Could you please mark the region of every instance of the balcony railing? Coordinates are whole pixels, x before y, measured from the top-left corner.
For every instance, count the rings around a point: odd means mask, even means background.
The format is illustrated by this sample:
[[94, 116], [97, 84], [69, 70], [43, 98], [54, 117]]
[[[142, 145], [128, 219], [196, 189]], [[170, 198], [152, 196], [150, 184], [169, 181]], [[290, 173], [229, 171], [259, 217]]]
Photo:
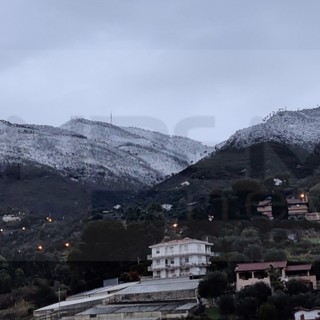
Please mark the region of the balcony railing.
[[191, 263], [175, 264], [160, 265], [150, 266], [148, 267], [148, 271], [167, 270], [180, 269], [184, 269], [192, 267], [206, 267], [211, 263], [207, 262], [207, 263], [200, 262], [196, 263]]
[[182, 256], [189, 257], [193, 255], [208, 256], [214, 256], [215, 254], [215, 253], [210, 251], [210, 252], [192, 251], [188, 251], [190, 252], [176, 252], [161, 254], [157, 254], [153, 256], [151, 255], [147, 255], [147, 259], [150, 260], [162, 258], [173, 257], [178, 256]]

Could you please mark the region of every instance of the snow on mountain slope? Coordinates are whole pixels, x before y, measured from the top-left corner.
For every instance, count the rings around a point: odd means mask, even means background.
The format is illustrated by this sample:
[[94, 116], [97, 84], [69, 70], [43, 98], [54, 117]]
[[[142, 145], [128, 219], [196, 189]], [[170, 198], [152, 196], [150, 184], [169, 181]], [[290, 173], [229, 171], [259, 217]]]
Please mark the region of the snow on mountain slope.
[[85, 136], [89, 139], [110, 145], [135, 157], [141, 163], [154, 169], [163, 177], [176, 172], [180, 171], [194, 161], [198, 161], [213, 149], [200, 143], [187, 138], [177, 137], [173, 137], [159, 133], [136, 128], [117, 127], [107, 123], [101, 122], [91, 121], [83, 119], [73, 119], [60, 127]]
[[[48, 126], [11, 124], [5, 121], [0, 121], [0, 162], [5, 163], [18, 162], [41, 166], [46, 166], [56, 169], [63, 175], [76, 180], [100, 183], [116, 188], [123, 186], [132, 187], [138, 187], [144, 185], [151, 185], [163, 179], [166, 175], [180, 171], [186, 167], [190, 158], [188, 148], [190, 144], [193, 153], [196, 146], [192, 140], [185, 144], [184, 152], [167, 151], [164, 147], [156, 142], [156, 134], [154, 140], [150, 140], [133, 132], [102, 122], [95, 122], [82, 119], [76, 119], [70, 121], [58, 128]], [[198, 142], [199, 150], [195, 150], [200, 154], [203, 149], [209, 149]]]
[[185, 137], [175, 136], [171, 136], [148, 130], [138, 128], [128, 127], [122, 127], [122, 129], [140, 136], [155, 143], [159, 144], [162, 149], [166, 152], [175, 156], [183, 154], [185, 159], [190, 163], [199, 161], [201, 159], [207, 154], [213, 151], [213, 148], [203, 145], [197, 141]]
[[93, 142], [84, 137], [58, 128], [48, 128], [29, 125], [25, 126], [17, 126], [9, 124], [1, 130], [0, 145], [0, 158], [2, 162], [13, 162], [28, 163], [40, 165], [45, 165], [56, 169], [64, 175], [77, 179], [89, 180], [93, 182], [103, 182], [108, 180], [113, 183], [117, 183], [119, 177], [124, 183], [139, 184], [138, 176], [145, 176], [146, 185], [152, 183], [157, 172], [153, 173], [151, 169], [140, 165], [140, 166], [131, 165], [138, 161], [119, 150], [97, 142]]
[[279, 111], [275, 113], [267, 120], [263, 123], [255, 125], [251, 127], [236, 131], [222, 146], [222, 148], [234, 147], [239, 148], [247, 147], [260, 142], [274, 141], [292, 145], [297, 145], [311, 152], [316, 144], [320, 143], [320, 107], [318, 108], [310, 109], [306, 109], [298, 111]]

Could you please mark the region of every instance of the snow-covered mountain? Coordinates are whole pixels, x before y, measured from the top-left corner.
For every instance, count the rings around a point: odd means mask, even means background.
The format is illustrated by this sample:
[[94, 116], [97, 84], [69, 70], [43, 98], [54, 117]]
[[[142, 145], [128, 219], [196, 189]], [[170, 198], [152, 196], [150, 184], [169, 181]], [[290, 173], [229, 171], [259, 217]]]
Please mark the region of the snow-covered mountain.
[[314, 150], [315, 145], [320, 143], [320, 107], [312, 109], [306, 109], [298, 111], [288, 111], [282, 110], [272, 114], [269, 118], [264, 120], [264, 122], [235, 132], [225, 143], [221, 144], [221, 148], [233, 147], [238, 149], [250, 146], [257, 143], [271, 141], [280, 142], [285, 144], [298, 146], [310, 151]]
[[192, 162], [198, 161], [213, 149], [188, 138], [175, 137], [136, 128], [121, 128], [107, 123], [91, 121], [83, 119], [73, 119], [59, 127], [32, 125], [23, 125], [13, 124], [6, 121], [0, 121], [0, 163], [7, 163], [17, 162], [21, 164], [29, 164], [39, 166], [46, 166], [54, 169], [64, 176], [73, 180], [86, 181], [103, 184], [114, 187], [125, 186], [129, 188], [136, 186], [148, 186], [162, 180], [167, 176], [182, 170]]

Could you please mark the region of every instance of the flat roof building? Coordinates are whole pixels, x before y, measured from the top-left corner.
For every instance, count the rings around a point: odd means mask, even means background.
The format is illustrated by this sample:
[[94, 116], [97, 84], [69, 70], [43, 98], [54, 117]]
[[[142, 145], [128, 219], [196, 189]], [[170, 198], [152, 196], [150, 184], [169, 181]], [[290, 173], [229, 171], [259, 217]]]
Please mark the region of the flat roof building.
[[199, 279], [180, 278], [169, 279], [145, 279], [139, 282], [121, 284], [104, 288], [99, 288], [78, 294], [70, 297], [63, 301], [38, 309], [34, 311], [34, 318], [44, 320], [62, 319], [75, 320], [89, 319], [94, 318], [102, 320], [131, 319], [162, 319], [166, 317], [175, 318], [185, 317], [193, 313], [199, 308], [198, 290]]

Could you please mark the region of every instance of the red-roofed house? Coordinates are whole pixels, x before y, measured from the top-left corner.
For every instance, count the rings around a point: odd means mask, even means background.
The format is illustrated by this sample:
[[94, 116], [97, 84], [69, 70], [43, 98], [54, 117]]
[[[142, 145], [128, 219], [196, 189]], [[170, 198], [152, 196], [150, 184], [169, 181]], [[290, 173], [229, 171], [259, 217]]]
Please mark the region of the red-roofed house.
[[268, 200], [260, 201], [257, 206], [257, 211], [262, 214], [269, 218], [269, 219], [273, 219], [272, 210], [272, 203], [270, 199], [266, 199]]
[[[308, 213], [309, 209], [308, 207], [308, 203], [304, 198], [302, 199], [288, 198], [287, 200], [288, 216], [291, 217], [297, 218], [298, 217], [304, 217], [309, 214]], [[260, 201], [256, 207], [258, 212], [264, 215], [270, 219], [273, 219], [272, 208], [272, 203], [271, 199], [265, 199], [267, 200]]]
[[309, 212], [308, 203], [303, 200], [297, 199], [287, 199], [288, 211], [288, 216], [290, 217], [303, 216], [303, 217]]
[[246, 263], [238, 264], [235, 269], [236, 275], [236, 292], [247, 286], [252, 285], [258, 282], [262, 281], [270, 286], [270, 279], [268, 275], [268, 269], [271, 267], [279, 269], [280, 277], [282, 281], [287, 281], [293, 278], [297, 278], [301, 279], [307, 283], [312, 286], [313, 289], [316, 289], [316, 277], [310, 274], [311, 264], [293, 265], [288, 266], [286, 261], [278, 261], [274, 262], [266, 262]]

